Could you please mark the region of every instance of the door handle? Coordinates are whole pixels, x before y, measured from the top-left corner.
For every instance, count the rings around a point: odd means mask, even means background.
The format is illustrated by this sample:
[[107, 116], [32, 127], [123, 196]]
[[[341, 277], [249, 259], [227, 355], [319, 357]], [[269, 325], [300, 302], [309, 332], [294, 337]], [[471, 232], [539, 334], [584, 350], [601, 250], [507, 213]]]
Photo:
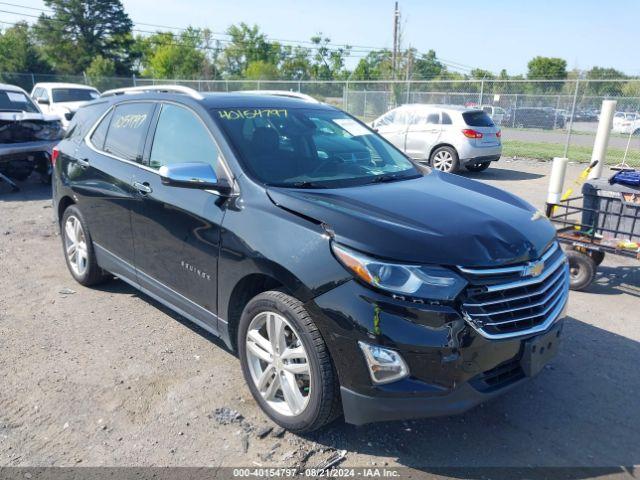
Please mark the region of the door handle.
[[134, 181], [132, 184], [134, 188], [136, 188], [139, 192], [143, 194], [147, 194], [152, 193], [152, 189], [150, 185], [146, 182], [140, 182]]

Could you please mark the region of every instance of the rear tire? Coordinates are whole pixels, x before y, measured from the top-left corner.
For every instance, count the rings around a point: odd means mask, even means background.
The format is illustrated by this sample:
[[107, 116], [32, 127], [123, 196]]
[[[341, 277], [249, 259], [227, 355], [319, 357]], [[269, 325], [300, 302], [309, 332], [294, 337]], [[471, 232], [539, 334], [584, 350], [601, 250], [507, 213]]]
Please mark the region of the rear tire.
[[465, 167], [468, 171], [475, 172], [480, 172], [485, 170], [489, 168], [491, 162], [482, 162], [484, 163], [474, 164], [469, 164], [465, 165]]
[[256, 296], [247, 304], [240, 319], [237, 342], [240, 360], [244, 377], [255, 400], [266, 414], [277, 424], [293, 432], [309, 432], [319, 429], [333, 420], [340, 414], [339, 383], [326, 345], [318, 329], [301, 302], [283, 292], [267, 291]]
[[570, 288], [573, 290], [580, 291], [586, 289], [592, 282], [595, 276], [597, 267], [596, 263], [592, 257], [584, 253], [573, 250], [568, 250], [566, 253], [569, 263], [570, 277]]
[[68, 269], [75, 280], [79, 283], [85, 286], [90, 286], [99, 284], [110, 278], [109, 274], [100, 268], [97, 262], [90, 234], [86, 223], [79, 209], [75, 206], [71, 205], [64, 211], [60, 226], [63, 252]]
[[446, 173], [455, 173], [459, 167], [459, 160], [457, 152], [454, 148], [447, 146], [443, 146], [434, 150], [431, 155], [430, 160], [431, 166], [436, 169]]

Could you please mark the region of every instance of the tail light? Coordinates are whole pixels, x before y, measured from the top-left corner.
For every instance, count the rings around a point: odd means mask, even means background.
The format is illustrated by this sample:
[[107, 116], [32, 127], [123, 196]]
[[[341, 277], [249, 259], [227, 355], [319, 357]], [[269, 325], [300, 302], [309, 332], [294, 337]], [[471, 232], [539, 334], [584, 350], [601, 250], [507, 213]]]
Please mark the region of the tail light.
[[55, 167], [57, 159], [58, 159], [60, 153], [58, 148], [56, 147], [55, 146], [52, 150], [51, 157], [51, 161], [52, 167]]
[[467, 138], [470, 138], [479, 139], [483, 137], [482, 133], [472, 129], [463, 129], [462, 132]]
[[496, 133], [496, 137], [499, 138], [501, 138], [501, 130], [498, 130]]

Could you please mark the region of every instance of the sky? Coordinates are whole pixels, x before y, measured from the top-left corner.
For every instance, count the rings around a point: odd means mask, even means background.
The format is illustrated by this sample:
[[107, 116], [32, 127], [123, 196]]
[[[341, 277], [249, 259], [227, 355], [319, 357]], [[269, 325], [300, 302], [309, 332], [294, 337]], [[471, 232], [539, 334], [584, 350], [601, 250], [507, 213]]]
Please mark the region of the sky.
[[[434, 48], [439, 58], [469, 67], [479, 67], [497, 73], [504, 68], [511, 74], [526, 73], [528, 60], [538, 55], [565, 58], [569, 68], [588, 69], [593, 66], [613, 67], [631, 75], [640, 75], [640, 67], [635, 52], [640, 12], [640, 0], [530, 0], [526, 1], [508, 0], [479, 1], [459, 0], [399, 0], [403, 41], [403, 47], [412, 46], [422, 53]], [[332, 43], [391, 48], [394, 0], [324, 0], [318, 1], [280, 0], [122, 0], [133, 21], [179, 27], [193, 26], [210, 28], [214, 32], [224, 32], [229, 25], [241, 22], [258, 25], [270, 37], [276, 39], [305, 40], [319, 32], [332, 39]], [[10, 3], [40, 8], [44, 6], [42, 0], [5, 0]], [[0, 20], [14, 22], [19, 16], [0, 12]], [[36, 12], [3, 5], [0, 9], [30, 13]], [[357, 57], [349, 62], [350, 68], [357, 61]]]

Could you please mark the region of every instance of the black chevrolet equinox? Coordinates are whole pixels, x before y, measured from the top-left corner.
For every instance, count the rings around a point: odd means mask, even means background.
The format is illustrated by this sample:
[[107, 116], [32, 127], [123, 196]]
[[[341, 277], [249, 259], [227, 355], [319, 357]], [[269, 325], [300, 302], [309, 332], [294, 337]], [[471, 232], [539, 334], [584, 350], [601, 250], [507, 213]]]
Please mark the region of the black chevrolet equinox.
[[230, 93], [202, 94], [182, 86], [114, 90], [81, 108], [52, 156], [55, 211], [59, 219], [65, 259], [72, 276], [82, 285], [90, 286], [116, 276], [220, 338], [239, 355], [244, 377], [257, 403], [277, 424], [296, 432], [315, 430], [342, 414], [349, 424], [455, 414], [500, 394], [536, 375], [557, 351], [568, 294], [568, 265], [549, 221], [524, 200], [491, 186], [416, 164], [358, 120], [333, 107], [291, 94], [269, 95]]

